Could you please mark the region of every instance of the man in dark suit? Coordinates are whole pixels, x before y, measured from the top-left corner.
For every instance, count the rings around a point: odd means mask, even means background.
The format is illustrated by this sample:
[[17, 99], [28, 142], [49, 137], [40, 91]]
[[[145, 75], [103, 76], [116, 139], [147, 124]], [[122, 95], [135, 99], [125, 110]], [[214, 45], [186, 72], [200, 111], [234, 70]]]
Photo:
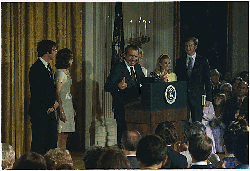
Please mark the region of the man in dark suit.
[[[161, 137], [165, 141], [167, 148], [168, 152], [168, 156], [171, 162], [169, 168], [174, 169], [184, 169], [188, 167], [187, 158], [183, 155], [175, 151], [172, 147], [177, 141], [177, 131], [175, 127], [171, 122], [167, 121], [160, 123], [157, 127], [155, 131], [155, 134]], [[168, 168], [167, 166], [163, 166], [162, 168]]]
[[137, 159], [136, 157], [136, 153], [137, 145], [141, 137], [140, 133], [137, 131], [125, 131], [122, 136], [121, 142], [121, 146], [122, 150], [126, 155], [129, 161], [130, 161], [130, 165], [132, 169], [139, 169], [140, 167], [140, 163]]
[[[190, 37], [192, 38], [188, 38], [185, 42], [185, 50], [187, 54], [187, 55], [178, 59], [177, 58], [175, 72], [177, 76], [178, 81], [187, 81], [187, 86], [188, 94], [187, 98], [188, 106], [188, 119], [189, 121], [190, 111], [191, 111], [192, 122], [198, 121], [202, 122], [203, 112], [202, 99], [202, 95], [206, 95], [206, 97], [205, 106], [209, 106], [210, 102], [211, 100], [212, 102], [211, 81], [211, 76], [209, 63], [207, 59], [195, 53], [198, 45], [198, 39], [194, 37]], [[187, 127], [188, 123], [187, 121], [184, 126]]]
[[117, 140], [118, 146], [120, 146], [121, 140], [122, 135], [124, 131], [128, 130], [127, 129], [125, 121], [125, 112], [124, 105], [125, 105], [130, 102], [135, 101], [139, 99], [140, 77], [145, 77], [142, 71], [141, 66], [137, 63], [138, 57], [138, 53], [139, 49], [138, 46], [134, 45], [128, 45], [125, 50], [125, 56], [124, 61], [112, 67], [104, 88], [106, 92], [111, 92], [113, 98], [113, 102], [114, 116], [116, 120], [117, 124]]
[[192, 159], [192, 167], [191, 165], [190, 169], [208, 169], [207, 160], [212, 151], [212, 139], [207, 136], [208, 135], [200, 134], [194, 134], [188, 139], [189, 143], [189, 151], [191, 155]]
[[249, 99], [246, 95], [248, 91], [248, 84], [244, 81], [242, 81], [238, 83], [237, 91], [236, 95], [229, 99], [227, 101], [225, 105], [225, 111], [223, 116], [222, 121], [225, 125], [229, 125], [231, 122], [231, 121], [235, 120], [240, 116], [248, 120], [249, 120]]
[[31, 119], [32, 127], [31, 125], [32, 131], [32, 142], [31, 151], [36, 152], [43, 155], [49, 150], [57, 147], [57, 123], [54, 111], [59, 105], [56, 99], [56, 90], [54, 82], [52, 70], [50, 66], [49, 61], [54, 59], [57, 52], [55, 42], [48, 40], [44, 40], [39, 42], [37, 47], [38, 55], [38, 60], [31, 66], [29, 74], [30, 90], [31, 94], [29, 110], [29, 114]]

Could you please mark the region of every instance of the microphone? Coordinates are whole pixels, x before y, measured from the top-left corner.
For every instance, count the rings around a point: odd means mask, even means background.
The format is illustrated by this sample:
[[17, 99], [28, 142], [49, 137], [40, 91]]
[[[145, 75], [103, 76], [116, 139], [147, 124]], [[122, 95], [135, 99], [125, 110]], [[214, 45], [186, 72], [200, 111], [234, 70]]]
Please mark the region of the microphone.
[[159, 77], [161, 76], [159, 76], [154, 72], [150, 72], [150, 75], [158, 80], [162, 79]]

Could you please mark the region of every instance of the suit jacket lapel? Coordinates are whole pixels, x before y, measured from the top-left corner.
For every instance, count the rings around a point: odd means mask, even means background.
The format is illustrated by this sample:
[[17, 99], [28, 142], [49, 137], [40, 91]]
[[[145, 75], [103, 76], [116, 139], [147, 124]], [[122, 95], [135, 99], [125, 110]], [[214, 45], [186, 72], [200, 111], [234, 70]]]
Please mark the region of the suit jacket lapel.
[[123, 68], [123, 71], [125, 72], [123, 72], [125, 76], [125, 82], [131, 84], [133, 84], [132, 78], [128, 69], [127, 68], [127, 67], [124, 61], [123, 62], [123, 66], [122, 64]]

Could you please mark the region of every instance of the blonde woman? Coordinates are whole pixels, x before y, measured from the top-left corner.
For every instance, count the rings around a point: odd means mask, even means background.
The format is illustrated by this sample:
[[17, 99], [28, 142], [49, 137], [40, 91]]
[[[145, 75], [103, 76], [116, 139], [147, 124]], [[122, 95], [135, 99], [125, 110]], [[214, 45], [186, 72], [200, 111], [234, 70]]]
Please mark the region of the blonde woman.
[[170, 82], [177, 81], [177, 77], [175, 73], [174, 74], [170, 68], [171, 66], [171, 61], [170, 57], [166, 54], [162, 54], [157, 60], [156, 69], [154, 71], [162, 80], [166, 82]]

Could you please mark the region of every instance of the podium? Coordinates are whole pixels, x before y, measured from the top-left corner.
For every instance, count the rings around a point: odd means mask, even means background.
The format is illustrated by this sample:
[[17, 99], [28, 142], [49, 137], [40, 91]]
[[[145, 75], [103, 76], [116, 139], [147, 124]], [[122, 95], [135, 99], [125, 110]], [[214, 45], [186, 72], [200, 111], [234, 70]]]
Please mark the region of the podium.
[[178, 135], [178, 141], [182, 141], [184, 137], [184, 124], [187, 118], [187, 83], [184, 81], [177, 81], [175, 82], [164, 82], [146, 83], [142, 83], [141, 91], [141, 95], [140, 102], [133, 104], [125, 106], [125, 120], [129, 131], [136, 130], [140, 132], [142, 136], [155, 133], [155, 130], [158, 124], [165, 121], [169, 121], [173, 123], [177, 129]]

